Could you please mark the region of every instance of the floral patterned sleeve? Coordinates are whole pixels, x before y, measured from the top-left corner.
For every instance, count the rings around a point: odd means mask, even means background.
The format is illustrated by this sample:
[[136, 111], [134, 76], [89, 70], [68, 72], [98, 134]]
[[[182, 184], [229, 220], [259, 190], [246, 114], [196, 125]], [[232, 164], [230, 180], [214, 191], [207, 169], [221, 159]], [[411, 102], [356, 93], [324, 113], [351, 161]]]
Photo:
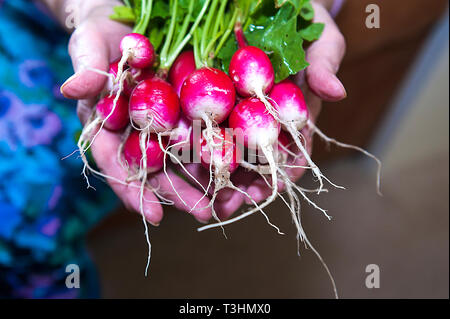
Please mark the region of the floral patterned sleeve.
[[[67, 53], [67, 37], [51, 19], [30, 0], [0, 0], [0, 297], [13, 297], [32, 298], [92, 296], [95, 291], [95, 276], [84, 248], [85, 233], [115, 207], [117, 200], [104, 183], [91, 179], [96, 190], [87, 190], [85, 181], [81, 177], [81, 162], [77, 155], [61, 160], [76, 149], [76, 138], [81, 128], [76, 114], [74, 101], [65, 100], [60, 94], [59, 87], [72, 71], [70, 60]], [[69, 289], [65, 286], [66, 264], [78, 264], [86, 284], [79, 289]]]

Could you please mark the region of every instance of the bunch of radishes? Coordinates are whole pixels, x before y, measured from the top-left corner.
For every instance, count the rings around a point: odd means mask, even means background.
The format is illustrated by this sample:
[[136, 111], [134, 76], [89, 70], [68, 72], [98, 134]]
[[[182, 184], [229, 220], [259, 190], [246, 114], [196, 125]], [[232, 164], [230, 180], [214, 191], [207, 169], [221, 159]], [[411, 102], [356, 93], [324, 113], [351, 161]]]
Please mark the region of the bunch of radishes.
[[[274, 68], [269, 48], [249, 45], [245, 33], [251, 26], [258, 31], [251, 23], [261, 18], [259, 3], [254, 4], [250, 1], [204, 0], [196, 4], [191, 0], [186, 8], [178, 0], [159, 1], [159, 5], [168, 4], [170, 19], [162, 26], [156, 27], [157, 20], [152, 20], [152, 1], [139, 1], [138, 11], [128, 2], [121, 10], [135, 15], [135, 30], [123, 38], [120, 44], [121, 58], [110, 65], [108, 85], [80, 138], [79, 147], [87, 169], [95, 173], [84, 155], [102, 128], [123, 133], [123, 142], [117, 153], [118, 160], [129, 173], [129, 179], [120, 182], [127, 184], [135, 180], [141, 181], [141, 210], [143, 205], [144, 188], [149, 187], [148, 175], [166, 169], [169, 160], [198, 184], [211, 199], [210, 206], [218, 223], [200, 229], [222, 226], [260, 211], [267, 218], [263, 210], [279, 196], [285, 201], [297, 227], [299, 240], [307, 240], [300, 223], [300, 197], [320, 210], [305, 194], [306, 190], [291, 181], [286, 171], [290, 157], [304, 157], [304, 168], [310, 169], [319, 182], [317, 193], [323, 192], [326, 178], [310, 157], [301, 132], [305, 126], [327, 140], [345, 147], [353, 147], [327, 138], [310, 122], [308, 108], [300, 88], [285, 76], [280, 80], [281, 68]], [[272, 189], [271, 195], [260, 205], [252, 200], [254, 206], [246, 212], [229, 221], [220, 221], [214, 211], [214, 201], [220, 189], [229, 188], [251, 197], [231, 182], [231, 176], [239, 166], [258, 172]], [[184, 163], [171, 150], [177, 147], [191, 150], [211, 176], [208, 185], [201, 185], [184, 167]], [[267, 19], [267, 28], [283, 11], [293, 10], [289, 1], [273, 7], [273, 17]], [[218, 62], [218, 56], [236, 45], [227, 64]], [[200, 135], [193, 134], [195, 123], [201, 127]], [[287, 201], [280, 193], [280, 185], [284, 185]], [[293, 19], [301, 15], [299, 8], [294, 8]], [[253, 42], [262, 41], [262, 37], [254, 37], [247, 31]], [[257, 153], [257, 162], [249, 160], [251, 154]], [[159, 42], [154, 47], [150, 39]], [[156, 31], [149, 31], [152, 27], [154, 22]]]

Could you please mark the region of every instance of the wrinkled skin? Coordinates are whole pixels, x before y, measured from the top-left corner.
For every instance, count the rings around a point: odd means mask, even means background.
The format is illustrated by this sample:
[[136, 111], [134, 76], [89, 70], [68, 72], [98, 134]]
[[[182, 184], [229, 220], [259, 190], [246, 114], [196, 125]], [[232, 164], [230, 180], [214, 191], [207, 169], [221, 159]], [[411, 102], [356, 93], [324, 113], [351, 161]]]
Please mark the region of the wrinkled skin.
[[[78, 109], [79, 118], [84, 124], [91, 113], [97, 96], [102, 90], [106, 82], [106, 77], [85, 69], [88, 67], [108, 71], [109, 63], [120, 57], [119, 44], [122, 37], [130, 32], [130, 28], [119, 23], [112, 21], [107, 17], [112, 13], [112, 7], [119, 2], [115, 0], [92, 0], [84, 3], [80, 18], [81, 23], [72, 35], [69, 46], [69, 52], [73, 62], [75, 73], [62, 87], [62, 93], [68, 98], [79, 100]], [[314, 122], [321, 110], [321, 101], [338, 101], [346, 97], [345, 89], [336, 76], [340, 63], [345, 52], [345, 40], [325, 8], [329, 1], [324, 0], [314, 2], [314, 6], [316, 14], [315, 21], [325, 23], [326, 27], [320, 40], [313, 43], [307, 50], [307, 59], [310, 65], [306, 70], [295, 77], [295, 81], [301, 85]], [[123, 180], [127, 179], [127, 173], [118, 163], [116, 155], [121, 135], [103, 130], [92, 147], [92, 153], [97, 164], [104, 174]], [[240, 169], [231, 177], [235, 185], [246, 191], [258, 202], [264, 200], [271, 192], [262, 179], [255, 174]], [[215, 209], [221, 219], [227, 218], [237, 211], [244, 202], [251, 203], [242, 194], [228, 190], [223, 190], [216, 200]], [[172, 167], [168, 172], [178, 192], [191, 207], [202, 197], [202, 192], [175, 174]], [[110, 181], [110, 186], [130, 210], [139, 211], [139, 188], [129, 187]], [[147, 191], [145, 197], [144, 213], [147, 220], [154, 225], [158, 225], [163, 218], [163, 207], [158, 203], [152, 203], [147, 201], [158, 202], [153, 192]], [[167, 197], [174, 201], [176, 207], [181, 210], [189, 211], [190, 207], [186, 207], [174, 193], [165, 175], [162, 172], [152, 176], [152, 183], [157, 184], [162, 191], [167, 191]], [[203, 198], [192, 213], [197, 220], [205, 223], [211, 216], [211, 209], [200, 209], [208, 205], [208, 198]], [[207, 171], [200, 164], [188, 164], [187, 168], [201, 182], [206, 185], [209, 179]], [[65, 21], [64, 12], [61, 8], [63, 1], [46, 0], [50, 7], [61, 20]], [[299, 179], [304, 173], [304, 169], [293, 169], [288, 172], [293, 180]], [[307, 145], [312, 146], [311, 136], [307, 134]], [[139, 186], [139, 182], [134, 182], [135, 186]], [[300, 161], [297, 165], [305, 165]]]

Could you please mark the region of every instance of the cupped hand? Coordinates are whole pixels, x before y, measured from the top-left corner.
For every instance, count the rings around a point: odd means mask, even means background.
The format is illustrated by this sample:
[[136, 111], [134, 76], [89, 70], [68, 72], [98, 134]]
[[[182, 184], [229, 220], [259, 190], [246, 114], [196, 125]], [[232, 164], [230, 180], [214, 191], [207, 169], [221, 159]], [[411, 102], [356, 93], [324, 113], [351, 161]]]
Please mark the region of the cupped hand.
[[[71, 57], [75, 74], [67, 80], [61, 88], [63, 95], [68, 98], [79, 100], [77, 110], [80, 120], [84, 124], [92, 113], [98, 96], [104, 88], [107, 80], [105, 76], [91, 70], [93, 69], [108, 72], [110, 63], [120, 57], [119, 44], [122, 37], [131, 31], [130, 27], [113, 21], [108, 17], [113, 13], [112, 8], [121, 2], [109, 0], [92, 0], [91, 5], [80, 18], [80, 24], [72, 34], [69, 44], [69, 53]], [[129, 209], [140, 212], [140, 183], [136, 182], [126, 185], [117, 181], [125, 181], [128, 176], [127, 172], [120, 164], [117, 157], [117, 151], [121, 141], [121, 134], [102, 129], [91, 148], [92, 154], [98, 167], [103, 174], [112, 177], [106, 180], [117, 195]], [[179, 195], [184, 199], [184, 204], [175, 193], [166, 176], [163, 172], [150, 176], [150, 183], [158, 186], [158, 192], [180, 209], [188, 211], [200, 222], [207, 222], [211, 215], [211, 209], [203, 209], [209, 205], [209, 200], [198, 190], [177, 175], [172, 169], [168, 169], [168, 174]], [[152, 191], [146, 189], [144, 196], [143, 212], [147, 221], [154, 225], [158, 225], [163, 217], [163, 208], [158, 199]], [[198, 202], [197, 206], [191, 213], [191, 208]]]

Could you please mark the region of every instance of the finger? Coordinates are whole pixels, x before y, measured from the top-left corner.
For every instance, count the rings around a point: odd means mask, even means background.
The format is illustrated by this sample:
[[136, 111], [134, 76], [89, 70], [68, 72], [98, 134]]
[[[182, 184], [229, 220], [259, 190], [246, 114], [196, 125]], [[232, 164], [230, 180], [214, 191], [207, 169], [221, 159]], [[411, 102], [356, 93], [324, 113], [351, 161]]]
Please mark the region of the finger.
[[[258, 177], [248, 188], [247, 193], [250, 195], [251, 199], [247, 198], [245, 200], [248, 205], [253, 204], [252, 200], [259, 203], [271, 195], [273, 191], [272, 187], [266, 183], [271, 183], [271, 178], [267, 176], [265, 181], [262, 177]], [[284, 183], [280, 180], [278, 180], [278, 185], [277, 192], [282, 192], [284, 189]]]
[[68, 79], [61, 87], [61, 92], [66, 98], [75, 99], [86, 99], [95, 97], [102, 91], [106, 83], [107, 77], [92, 70], [97, 70], [107, 72], [109, 68], [109, 63], [110, 55], [109, 48], [102, 34], [96, 30], [96, 28], [89, 23], [83, 23], [73, 34], [69, 43], [69, 53], [71, 57], [75, 74]]
[[322, 99], [328, 101], [337, 101], [346, 97], [346, 92], [344, 86], [336, 76], [338, 70], [346, 49], [345, 40], [334, 21], [325, 8], [319, 4], [314, 4], [315, 15], [314, 22], [324, 23], [325, 27], [320, 39], [311, 44], [306, 53], [306, 58], [310, 65], [306, 68], [306, 80], [312, 91]]
[[199, 222], [206, 223], [211, 217], [211, 209], [208, 207], [209, 203], [209, 198], [204, 195], [203, 193], [192, 186], [176, 174], [171, 169], [166, 172], [170, 180], [170, 182], [164, 173], [160, 173], [155, 176], [161, 194], [168, 199], [174, 202], [174, 204], [178, 209], [190, 212]]
[[[226, 219], [237, 211], [244, 202], [245, 195], [237, 191], [230, 188], [226, 188], [219, 191], [214, 204], [214, 208], [217, 214], [220, 219]], [[199, 164], [190, 164], [185, 166], [189, 173], [195, 177], [197, 181], [201, 183], [205, 189], [208, 187], [209, 181], [209, 171]], [[245, 191], [247, 187], [256, 176], [251, 172], [244, 172], [240, 169], [233, 174], [232, 175], [231, 180], [234, 185], [244, 191]], [[208, 191], [211, 196], [214, 192], [214, 184], [212, 183]], [[188, 178], [189, 178], [185, 172], [184, 175]], [[203, 193], [205, 191], [199, 190]]]
[[[124, 181], [128, 178], [128, 174], [119, 163], [117, 157], [117, 153], [121, 140], [119, 135], [103, 129], [99, 134], [91, 148], [92, 153], [99, 168], [102, 173], [117, 180]], [[140, 213], [140, 182], [135, 182], [125, 185], [111, 179], [107, 179], [108, 183], [117, 195], [129, 209]], [[161, 205], [155, 195], [147, 188], [144, 192], [143, 213], [147, 221], [153, 225], [158, 226], [163, 217], [163, 210]]]
[[83, 125], [85, 124], [91, 115], [93, 111], [93, 109], [96, 104], [96, 99], [85, 99], [87, 100], [82, 100], [78, 101], [77, 106], [77, 114], [80, 121]]
[[[240, 192], [234, 191], [230, 191], [227, 195], [228, 199], [220, 201], [218, 200], [214, 203], [214, 207], [216, 212], [219, 219], [223, 220], [227, 219], [232, 215], [241, 207], [244, 202], [244, 196]], [[229, 191], [227, 190], [222, 190], [225, 191]]]
[[[214, 181], [212, 180], [210, 185], [210, 171], [199, 164], [188, 164], [184, 166], [191, 176], [188, 175], [183, 169], [178, 166], [177, 168], [180, 172], [184, 176], [193, 183], [193, 186], [200, 190], [204, 192], [205, 189], [207, 189], [209, 195], [213, 195], [214, 191]], [[225, 201], [230, 199], [234, 191], [227, 188], [220, 191], [216, 197], [216, 201]], [[192, 179], [194, 176], [195, 180]]]

